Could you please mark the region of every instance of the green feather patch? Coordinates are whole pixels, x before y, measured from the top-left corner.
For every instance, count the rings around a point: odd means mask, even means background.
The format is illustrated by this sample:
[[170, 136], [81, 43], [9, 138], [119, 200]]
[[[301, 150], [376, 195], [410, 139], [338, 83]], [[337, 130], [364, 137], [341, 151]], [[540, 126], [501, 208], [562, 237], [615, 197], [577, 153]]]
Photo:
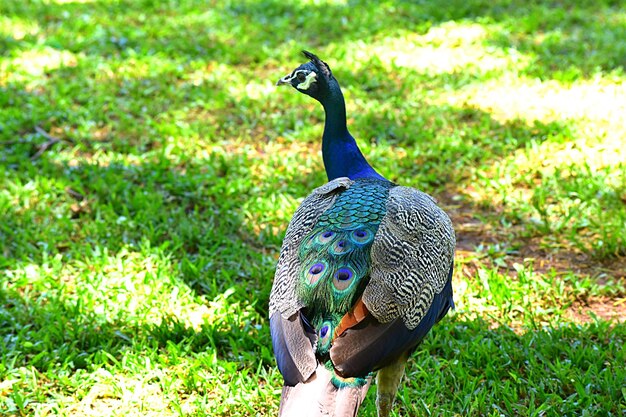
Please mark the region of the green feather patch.
[[347, 313], [362, 293], [369, 279], [370, 259], [370, 250], [379, 226], [386, 212], [385, 205], [389, 190], [394, 185], [384, 180], [356, 180], [352, 186], [338, 195], [333, 205], [322, 214], [309, 234], [303, 239], [298, 252], [301, 267], [296, 292], [301, 304], [305, 306], [306, 315], [318, 335], [317, 354], [322, 356], [327, 354], [332, 344], [332, 334], [343, 316]]
[[324, 365], [333, 375], [331, 381], [333, 385], [337, 388], [354, 387], [359, 387], [364, 386], [367, 382], [367, 378], [354, 377], [346, 378], [339, 376], [336, 372], [333, 366], [331, 361], [327, 361]]

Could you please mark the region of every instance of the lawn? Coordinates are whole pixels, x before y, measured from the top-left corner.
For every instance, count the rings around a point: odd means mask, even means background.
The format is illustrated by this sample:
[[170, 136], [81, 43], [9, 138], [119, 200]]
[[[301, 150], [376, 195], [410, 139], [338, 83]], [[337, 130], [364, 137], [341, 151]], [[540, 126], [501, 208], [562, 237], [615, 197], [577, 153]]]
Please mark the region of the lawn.
[[[329, 63], [345, 92], [351, 130], [374, 167], [389, 179], [433, 194], [452, 218], [458, 238], [454, 286], [457, 309], [436, 327], [410, 361], [395, 416], [623, 416], [626, 410], [626, 2], [618, 0], [587, 1], [453, 0], [448, 2], [307, 0], [296, 1], [4, 0], [0, 4], [0, 414], [23, 416], [275, 416], [283, 378], [275, 368], [269, 336], [267, 305], [278, 251], [288, 222], [302, 198], [326, 180], [320, 153], [323, 112], [317, 103], [289, 89], [277, 89], [274, 82], [303, 62], [300, 49], [312, 50]], [[360, 415], [375, 416], [374, 390], [370, 390]]]

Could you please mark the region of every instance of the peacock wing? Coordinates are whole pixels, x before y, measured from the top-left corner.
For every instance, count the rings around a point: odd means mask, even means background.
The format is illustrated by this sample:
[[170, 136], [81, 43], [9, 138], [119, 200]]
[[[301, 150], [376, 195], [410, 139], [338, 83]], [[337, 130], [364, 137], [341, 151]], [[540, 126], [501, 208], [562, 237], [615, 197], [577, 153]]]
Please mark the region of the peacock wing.
[[371, 279], [363, 295], [363, 300], [368, 309], [379, 322], [388, 323], [400, 317], [408, 329], [414, 329], [425, 315], [435, 295], [441, 292], [448, 281], [453, 262], [455, 243], [455, 235], [450, 219], [429, 195], [409, 187], [396, 187], [391, 190], [387, 204], [387, 212], [375, 237], [371, 252]]

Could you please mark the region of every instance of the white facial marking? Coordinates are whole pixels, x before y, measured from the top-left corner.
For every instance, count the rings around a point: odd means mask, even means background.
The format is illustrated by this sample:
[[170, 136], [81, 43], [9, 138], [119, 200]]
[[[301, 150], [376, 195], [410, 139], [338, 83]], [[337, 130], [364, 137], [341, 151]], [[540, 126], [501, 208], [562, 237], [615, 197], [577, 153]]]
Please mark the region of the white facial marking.
[[279, 80], [279, 84], [285, 84], [290, 83], [290, 81], [294, 78], [294, 74], [290, 74], [285, 76]]
[[301, 90], [307, 90], [313, 82], [315, 82], [317, 75], [315, 72], [310, 72], [306, 77], [304, 81], [301, 83], [297, 85], [297, 88]]

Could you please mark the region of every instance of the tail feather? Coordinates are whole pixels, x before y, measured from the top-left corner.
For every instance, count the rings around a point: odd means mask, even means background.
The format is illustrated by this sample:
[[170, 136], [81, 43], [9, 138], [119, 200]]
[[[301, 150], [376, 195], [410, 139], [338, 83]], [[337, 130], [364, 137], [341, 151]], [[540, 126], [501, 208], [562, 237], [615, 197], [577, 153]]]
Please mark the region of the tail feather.
[[279, 417], [356, 417], [359, 407], [365, 397], [370, 384], [370, 378], [364, 386], [352, 387], [347, 386], [340, 388], [335, 387], [332, 382], [332, 373], [322, 365], [318, 365], [316, 371], [311, 378], [304, 383], [300, 383], [294, 386], [283, 386], [279, 413]]

